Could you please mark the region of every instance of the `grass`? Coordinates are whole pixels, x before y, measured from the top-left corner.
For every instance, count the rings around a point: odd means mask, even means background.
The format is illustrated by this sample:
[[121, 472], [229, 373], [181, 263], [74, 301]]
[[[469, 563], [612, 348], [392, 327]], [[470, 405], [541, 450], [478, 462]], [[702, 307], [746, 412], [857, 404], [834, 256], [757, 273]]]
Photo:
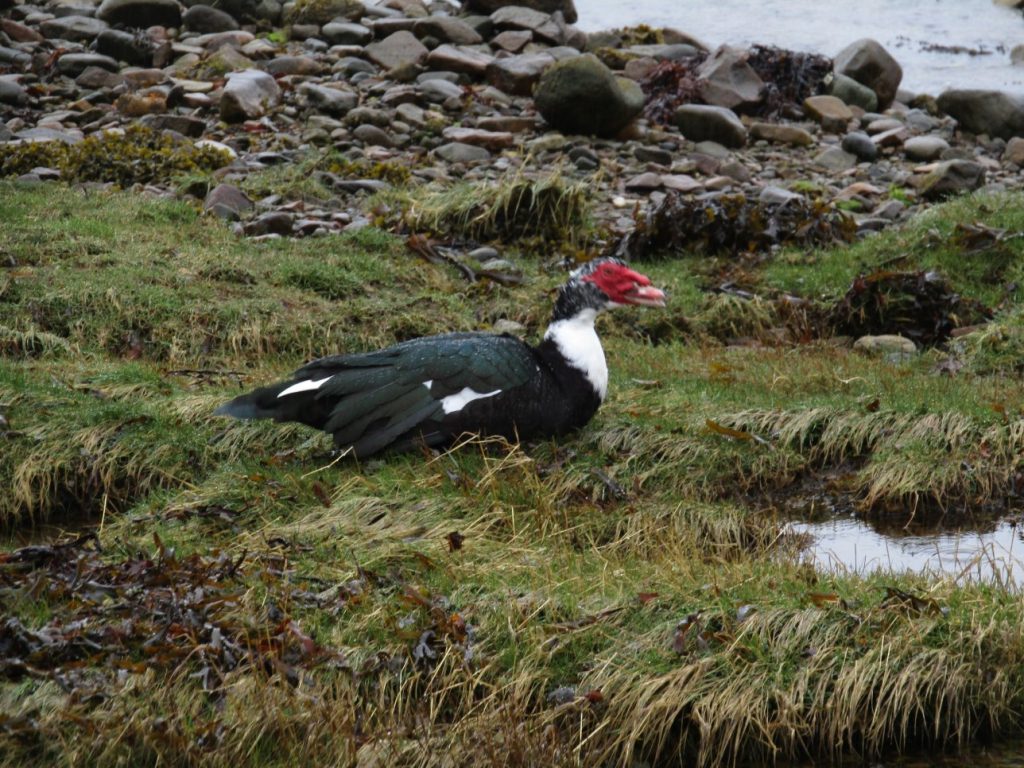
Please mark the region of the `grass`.
[[[1006, 303], [993, 324], [899, 365], [856, 354], [826, 338], [780, 344], [779, 324], [792, 322], [771, 301], [702, 293], [704, 265], [689, 257], [640, 266], [673, 295], [666, 311], [624, 310], [600, 321], [612, 375], [609, 399], [593, 422], [572, 439], [528, 445], [476, 440], [439, 455], [404, 454], [358, 464], [334, 460], [327, 437], [298, 426], [227, 422], [210, 415], [224, 399], [330, 351], [367, 349], [416, 335], [518, 321], [536, 338], [561, 275], [523, 257], [524, 285], [468, 284], [449, 266], [424, 265], [394, 237], [376, 230], [314, 241], [242, 242], [186, 205], [134, 196], [4, 184], [0, 194], [0, 435], [0, 519], [9, 540], [1, 553], [0, 761], [6, 764], [268, 766], [299, 764], [698, 765], [881, 758], [895, 750], [965, 748], [977, 741], [1020, 737], [1024, 723], [1024, 638], [1019, 585], [899, 573], [819, 573], [806, 564], [773, 507], [774, 493], [841, 466], [860, 512], [906, 520], [925, 513], [1019, 509], [1024, 389], [1016, 356], [1017, 297], [970, 271], [949, 275], [962, 288]], [[902, 247], [920, 268], [947, 258], [924, 244], [928, 229], [979, 222], [1016, 231], [1024, 202], [976, 198], [950, 203], [924, 223], [846, 249], [804, 254], [805, 296], [843, 293], [847, 261], [877, 264]], [[797, 268], [782, 256], [751, 275], [767, 291], [796, 291]], [[1001, 281], [1022, 268], [1015, 240], [1005, 239]], [[64, 539], [32, 533], [46, 524], [72, 529]], [[949, 354], [964, 364], [955, 376], [940, 372]]]

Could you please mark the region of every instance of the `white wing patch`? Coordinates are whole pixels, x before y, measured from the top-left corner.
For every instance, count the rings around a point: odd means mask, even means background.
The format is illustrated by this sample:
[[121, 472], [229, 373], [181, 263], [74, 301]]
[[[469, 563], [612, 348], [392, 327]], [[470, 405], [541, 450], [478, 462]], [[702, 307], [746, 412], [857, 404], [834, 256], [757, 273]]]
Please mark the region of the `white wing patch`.
[[322, 379], [316, 380], [303, 380], [287, 388], [278, 394], [278, 399], [285, 396], [305, 391], [317, 389], [333, 376], [329, 376]]
[[440, 399], [445, 415], [459, 411], [472, 401], [489, 397], [499, 394], [503, 390], [499, 389], [485, 393], [478, 393], [467, 386], [459, 392]]
[[594, 327], [597, 312], [588, 308], [571, 318], [557, 321], [551, 324], [545, 334], [545, 338], [554, 340], [568, 363], [582, 372], [599, 396], [602, 402], [606, 396], [608, 383], [608, 368], [601, 343]]

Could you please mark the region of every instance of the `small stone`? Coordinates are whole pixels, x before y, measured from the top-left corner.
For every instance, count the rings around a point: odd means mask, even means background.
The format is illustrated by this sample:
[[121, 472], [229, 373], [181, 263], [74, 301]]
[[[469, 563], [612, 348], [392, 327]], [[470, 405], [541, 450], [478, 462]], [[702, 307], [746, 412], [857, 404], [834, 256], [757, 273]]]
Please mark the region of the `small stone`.
[[370, 44], [365, 49], [366, 56], [377, 65], [389, 70], [408, 65], [417, 65], [426, 59], [429, 51], [410, 31], [397, 31], [381, 41]]
[[485, 77], [488, 82], [508, 94], [519, 96], [530, 96], [544, 71], [555, 64], [556, 59], [547, 52], [532, 54], [526, 54], [504, 58], [495, 58], [486, 68]]
[[390, 135], [380, 127], [370, 124], [363, 124], [356, 127], [353, 131], [353, 136], [366, 145], [388, 147], [394, 146], [394, 141]]
[[640, 145], [634, 151], [634, 156], [638, 161], [646, 163], [654, 163], [665, 166], [670, 166], [673, 159], [672, 153], [658, 147], [652, 147]]
[[242, 214], [248, 212], [254, 208], [254, 204], [241, 190], [234, 186], [222, 183], [209, 192], [205, 198], [203, 207], [205, 211], [225, 220], [232, 221], [240, 219]]
[[878, 97], [872, 89], [841, 73], [835, 72], [828, 92], [850, 106], [857, 106], [869, 113], [878, 110]]
[[182, 16], [182, 23], [187, 30], [203, 33], [210, 33], [237, 30], [239, 26], [237, 21], [229, 14], [219, 9], [204, 5], [193, 5], [186, 10]]
[[839, 133], [845, 130], [848, 124], [853, 118], [853, 113], [847, 105], [835, 96], [825, 95], [807, 97], [804, 102], [804, 107], [808, 114], [820, 124], [825, 131]]
[[514, 138], [511, 133], [490, 131], [456, 126], [451, 126], [443, 130], [443, 137], [452, 141], [484, 147], [492, 151], [498, 151], [514, 146]]
[[724, 44], [702, 63], [698, 70], [700, 95], [707, 104], [739, 111], [756, 107], [762, 100], [765, 87], [764, 83], [747, 62], [748, 54], [744, 51]]
[[148, 67], [153, 64], [156, 47], [148, 37], [129, 33], [122, 30], [106, 29], [96, 39], [96, 48], [97, 52], [134, 66]]
[[276, 76], [296, 75], [301, 76], [316, 76], [323, 72], [324, 66], [321, 62], [309, 56], [285, 56], [276, 56], [264, 65], [264, 70], [270, 74]]
[[282, 211], [272, 211], [261, 215], [244, 226], [244, 233], [249, 236], [279, 235], [284, 236], [291, 235], [293, 230], [293, 221], [291, 215]]
[[906, 140], [902, 146], [908, 159], [920, 162], [930, 162], [938, 159], [945, 150], [949, 149], [950, 145], [946, 140], [938, 136], [917, 136]]
[[20, 105], [28, 102], [28, 95], [25, 89], [19, 84], [11, 80], [0, 79], [0, 103], [15, 105]]
[[299, 93], [305, 97], [309, 104], [330, 115], [341, 116], [345, 115], [355, 108], [358, 102], [358, 95], [353, 92], [310, 82], [299, 85]]
[[321, 28], [321, 36], [332, 45], [344, 45], [363, 46], [371, 42], [373, 38], [373, 32], [362, 24], [351, 22], [332, 21]]
[[878, 151], [878, 146], [866, 133], [858, 131], [848, 133], [844, 136], [841, 144], [842, 150], [855, 156], [859, 160], [867, 162], [872, 162], [877, 159]]
[[763, 188], [759, 194], [758, 199], [762, 205], [773, 206], [779, 206], [784, 205], [793, 201], [800, 201], [804, 199], [804, 196], [778, 186], [769, 185]]
[[532, 33], [525, 30], [508, 30], [500, 33], [491, 39], [489, 44], [493, 48], [503, 50], [512, 53], [519, 53], [532, 39]]
[[272, 76], [259, 70], [249, 69], [243, 71], [230, 73], [222, 94], [219, 107], [221, 118], [228, 123], [239, 122], [260, 117], [280, 102], [281, 90]]
[[1003, 163], [1013, 164], [1019, 166], [1024, 166], [1024, 138], [1020, 137], [1013, 137], [1008, 141], [1002, 156]]
[[870, 356], [882, 358], [888, 362], [897, 363], [905, 362], [913, 358], [919, 352], [914, 342], [906, 337], [896, 334], [884, 334], [880, 335], [866, 335], [859, 338], [854, 342], [853, 348], [857, 351]]
[[560, 45], [564, 43], [564, 32], [549, 14], [537, 11], [521, 6], [504, 6], [491, 14], [491, 19], [495, 27], [499, 29], [528, 30], [532, 33], [535, 40], [553, 45]]
[[920, 181], [918, 188], [924, 198], [932, 201], [978, 189], [984, 184], [986, 174], [983, 166], [976, 162], [965, 160], [950, 160], [940, 164]]
[[110, 57], [101, 54], [87, 53], [68, 53], [61, 56], [57, 61], [58, 70], [63, 74], [72, 78], [77, 76], [90, 66], [99, 67], [115, 73], [119, 70], [118, 62]]
[[421, 39], [428, 36], [445, 43], [460, 45], [475, 45], [484, 41], [481, 35], [471, 26], [461, 19], [450, 16], [430, 16], [416, 21], [413, 30], [414, 34]]
[[626, 180], [623, 186], [627, 192], [636, 192], [645, 193], [662, 187], [663, 183], [661, 175], [650, 172], [646, 172]]
[[705, 187], [692, 177], [686, 174], [665, 174], [661, 177], [664, 188], [683, 193], [688, 193], [702, 191]]
[[832, 146], [819, 153], [814, 159], [814, 163], [828, 170], [835, 171], [840, 171], [847, 170], [856, 166], [858, 158], [852, 154], [839, 147]]
[[104, 21], [90, 16], [70, 15], [43, 21], [38, 27], [43, 36], [50, 39], [59, 39], [77, 42], [90, 42], [110, 26]]
[[814, 144], [815, 140], [812, 134], [804, 128], [794, 125], [759, 122], [755, 122], [750, 126], [749, 133], [751, 138], [755, 140], [764, 140], [774, 143], [787, 144], [793, 146], [810, 146]]
[[206, 122], [201, 119], [185, 115], [169, 114], [149, 114], [141, 119], [140, 123], [158, 131], [170, 130], [190, 138], [200, 138], [206, 129]]
[[746, 144], [746, 129], [735, 113], [723, 107], [690, 104], [679, 107], [675, 114], [675, 122], [681, 133], [687, 138], [696, 142], [710, 140], [731, 148], [739, 148]]
[[96, 17], [109, 24], [144, 29], [152, 26], [179, 27], [182, 19], [181, 10], [177, 0], [103, 0], [96, 12]]
[[438, 70], [469, 74], [475, 77], [482, 77], [490, 64], [494, 61], [494, 57], [475, 49], [458, 47], [448, 44], [442, 44], [430, 52], [427, 57], [427, 65], [433, 69]]
[[449, 163], [463, 163], [470, 164], [490, 160], [491, 153], [485, 148], [457, 142], [452, 142], [440, 146], [434, 150], [434, 154]]

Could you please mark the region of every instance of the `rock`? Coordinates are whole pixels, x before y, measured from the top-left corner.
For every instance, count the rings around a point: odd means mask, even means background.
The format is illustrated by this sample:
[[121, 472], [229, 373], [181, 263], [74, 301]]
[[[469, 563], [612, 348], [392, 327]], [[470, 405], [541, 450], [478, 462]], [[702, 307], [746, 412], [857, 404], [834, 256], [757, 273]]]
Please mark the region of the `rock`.
[[683, 193], [687, 193], [700, 191], [704, 189], [703, 185], [692, 177], [686, 174], [664, 174], [661, 178], [665, 188]]
[[177, 0], [104, 0], [95, 13], [97, 18], [109, 24], [144, 29], [153, 26], [179, 27], [182, 19], [181, 10]]
[[61, 56], [57, 61], [57, 67], [61, 74], [74, 78], [80, 74], [88, 67], [92, 66], [102, 68], [112, 72], [117, 72], [119, 68], [118, 62], [111, 57], [92, 53], [68, 53]]
[[123, 76], [118, 73], [112, 72], [102, 68], [96, 67], [88, 67], [74, 80], [78, 87], [92, 90], [107, 89], [113, 89], [125, 82]]
[[921, 195], [927, 200], [935, 201], [950, 196], [972, 191], [981, 187], [985, 180], [985, 169], [981, 164], [966, 160], [951, 160], [942, 163], [920, 180], [918, 188]]
[[194, 5], [186, 10], [182, 17], [182, 23], [186, 29], [201, 33], [211, 33], [235, 30], [239, 28], [238, 22], [229, 14], [221, 10], [204, 5]]
[[252, 236], [276, 235], [287, 236], [293, 233], [293, 221], [291, 215], [283, 211], [273, 211], [262, 214], [244, 226], [245, 235]]
[[529, 96], [545, 71], [557, 61], [548, 52], [542, 52], [496, 59], [487, 65], [485, 76], [486, 81], [507, 94], [521, 96]]
[[723, 107], [687, 104], [678, 108], [675, 114], [675, 124], [686, 138], [696, 142], [708, 140], [716, 142], [726, 147], [739, 148], [746, 144], [747, 131], [735, 113]]
[[877, 96], [879, 109], [887, 109], [894, 101], [902, 76], [902, 69], [896, 60], [876, 40], [865, 38], [851, 43], [836, 55], [833, 62], [833, 71], [847, 76], [873, 90]]
[[412, 31], [419, 38], [430, 36], [442, 42], [460, 45], [475, 45], [484, 41], [481, 35], [471, 26], [461, 19], [450, 16], [431, 16], [416, 21]]
[[781, 187], [770, 185], [763, 188], [757, 197], [760, 204], [768, 206], [781, 206], [795, 200], [799, 201], [804, 200], [804, 196]]
[[662, 175], [651, 172], [646, 172], [628, 179], [624, 183], [624, 188], [626, 192], [643, 193], [647, 193], [663, 187]]
[[96, 40], [96, 48], [97, 52], [134, 66], [145, 67], [151, 66], [154, 58], [155, 46], [151, 39], [142, 34], [132, 34], [121, 30], [107, 29], [100, 33]]
[[230, 221], [238, 220], [243, 213], [247, 213], [254, 208], [254, 204], [241, 190], [234, 186], [222, 183], [218, 185], [208, 193], [204, 201], [203, 207], [205, 211], [222, 219]]
[[847, 125], [853, 118], [853, 114], [849, 107], [839, 98], [829, 95], [817, 95], [806, 98], [804, 102], [804, 108], [808, 114], [820, 124], [824, 130], [835, 133], [840, 133], [846, 130]]
[[955, 118], [961, 128], [975, 134], [986, 134], [993, 137], [1008, 139], [1014, 136], [1024, 136], [1024, 97], [995, 90], [953, 89], [943, 92], [938, 99], [938, 106], [941, 111]]
[[365, 8], [361, 0], [319, 0], [315, 2], [291, 2], [285, 3], [282, 9], [282, 18], [287, 24], [298, 25], [303, 25], [307, 24], [321, 26], [338, 19], [357, 20], [365, 14]]
[[643, 108], [646, 99], [639, 85], [625, 78], [618, 78], [594, 55], [586, 54], [559, 62], [546, 70], [540, 79], [534, 93], [534, 101], [539, 112], [550, 125], [562, 132], [610, 137], [622, 130]]
[[910, 136], [908, 129], [901, 124], [897, 127], [878, 133], [871, 137], [872, 142], [879, 147], [900, 147]]
[[855, 341], [853, 346], [854, 350], [870, 356], [879, 357], [894, 363], [904, 362], [913, 358], [917, 353], [917, 347], [913, 341], [903, 336], [896, 334], [885, 334], [881, 335], [866, 335], [859, 338]]
[[495, 49], [499, 49], [507, 51], [511, 53], [519, 53], [532, 39], [532, 33], [526, 30], [508, 30], [498, 34], [489, 41], [490, 46]]
[[[0, 33], [7, 36], [12, 42], [19, 43], [38, 43], [43, 41], [45, 37], [33, 28], [9, 18], [0, 18]], [[83, 16], [63, 18], [73, 18], [88, 19], [92, 21], [91, 17]], [[49, 22], [43, 21], [39, 29]], [[57, 34], [52, 37], [61, 37], [61, 35]], [[0, 6], [2, 6], [2, 0], [0, 0]]]
[[321, 36], [329, 43], [333, 45], [342, 45], [363, 46], [371, 42], [373, 38], [373, 32], [361, 23], [333, 21], [321, 27]]
[[77, 15], [71, 15], [43, 21], [38, 27], [44, 37], [51, 39], [60, 39], [78, 42], [90, 42], [110, 26], [106, 22], [93, 17]]
[[149, 114], [141, 119], [140, 123], [158, 131], [169, 130], [190, 138], [200, 138], [206, 130], [206, 122], [202, 119], [184, 115], [170, 114]]
[[432, 103], [443, 103], [449, 100], [461, 101], [465, 94], [461, 86], [443, 79], [430, 79], [419, 83], [416, 87], [416, 91]]
[[491, 156], [490, 152], [485, 148], [459, 142], [452, 142], [440, 146], [433, 151], [436, 156], [449, 163], [464, 163], [469, 164], [489, 160]]
[[812, 134], [805, 129], [795, 125], [755, 122], [750, 126], [749, 133], [750, 137], [755, 140], [766, 140], [773, 143], [788, 144], [792, 146], [809, 146], [814, 144], [815, 140]]
[[858, 158], [854, 155], [839, 147], [832, 146], [819, 153], [814, 159], [814, 163], [828, 170], [837, 172], [850, 169], [856, 166]]
[[463, 5], [464, 10], [480, 13], [490, 14], [506, 6], [521, 6], [548, 14], [553, 14], [557, 12], [561, 12], [566, 22], [570, 24], [576, 23], [578, 16], [573, 0], [464, 0]]
[[147, 93], [126, 92], [120, 95], [115, 102], [115, 106], [120, 113], [127, 117], [138, 117], [165, 112], [167, 109], [166, 96], [158, 90]]
[[450, 141], [484, 147], [489, 150], [494, 151], [512, 147], [514, 143], [513, 134], [506, 132], [499, 132], [456, 126], [451, 126], [444, 129], [442, 136]]
[[1003, 163], [1013, 164], [1019, 167], [1024, 166], [1024, 138], [1018, 137], [1013, 137], [1008, 141], [1002, 156]]
[[747, 62], [747, 52], [724, 44], [702, 63], [698, 70], [700, 95], [707, 104], [727, 108], [739, 112], [756, 107], [762, 100], [765, 85]]
[[882, 117], [884, 118], [874, 119], [869, 122], [866, 127], [867, 134], [878, 134], [895, 129], [904, 128], [904, 123], [896, 118]]
[[366, 55], [372, 62], [385, 69], [390, 70], [409, 65], [417, 65], [427, 58], [429, 51], [410, 31], [397, 31], [380, 41], [372, 43], [365, 48]]
[[829, 88], [829, 93], [843, 101], [847, 105], [859, 107], [867, 112], [875, 112], [878, 108], [878, 97], [872, 89], [841, 73], [834, 72]]
[[553, 45], [561, 45], [565, 40], [562, 28], [552, 19], [550, 15], [521, 6], [504, 6], [491, 14], [491, 19], [497, 29], [527, 30], [531, 32], [535, 40]]
[[462, 48], [447, 44], [443, 44], [428, 53], [427, 66], [435, 70], [457, 72], [482, 77], [486, 72], [487, 67], [494, 61], [494, 57], [473, 48]]
[[938, 159], [945, 150], [949, 149], [950, 145], [946, 140], [938, 136], [918, 136], [906, 140], [903, 145], [904, 151], [908, 159], [915, 161], [928, 162]]
[[232, 123], [260, 117], [270, 108], [277, 105], [280, 101], [281, 92], [279, 87], [272, 76], [259, 70], [250, 69], [228, 74], [219, 105], [220, 115], [225, 122]]
[[347, 115], [358, 104], [358, 95], [353, 92], [311, 82], [301, 83], [298, 89], [300, 94], [306, 98], [308, 103], [326, 114], [337, 116]]
[[634, 157], [639, 161], [645, 163], [653, 163], [667, 167], [671, 165], [673, 160], [673, 153], [659, 147], [655, 147], [640, 145], [635, 148], [634, 153]]
[[1013, 47], [1010, 52], [1010, 63], [1016, 66], [1024, 65], [1024, 44], [1018, 44]]
[[855, 131], [849, 133], [844, 136], [841, 144], [842, 150], [854, 156], [861, 161], [872, 162], [877, 158], [878, 152], [878, 146], [865, 132]]
[[353, 137], [360, 141], [365, 145], [374, 146], [390, 147], [394, 146], [394, 140], [386, 131], [379, 127], [371, 124], [360, 124], [352, 132]]
[[37, 142], [60, 141], [66, 144], [75, 144], [81, 141], [83, 137], [80, 131], [60, 130], [44, 127], [37, 127], [19, 131], [14, 134], [15, 138], [28, 142]]
[[292, 56], [284, 55], [273, 58], [264, 65], [264, 70], [274, 76], [290, 75], [309, 76], [316, 76], [323, 72], [324, 66], [319, 60], [309, 56]]
[[16, 82], [10, 80], [0, 79], [0, 103], [12, 105], [20, 105], [28, 102], [28, 95], [24, 88]]

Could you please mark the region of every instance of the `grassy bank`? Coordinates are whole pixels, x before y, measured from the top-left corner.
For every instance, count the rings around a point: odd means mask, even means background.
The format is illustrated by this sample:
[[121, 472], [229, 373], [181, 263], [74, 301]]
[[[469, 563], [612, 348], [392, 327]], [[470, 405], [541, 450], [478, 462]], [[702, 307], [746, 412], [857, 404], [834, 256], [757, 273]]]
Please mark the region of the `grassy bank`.
[[[1024, 709], [1024, 628], [1018, 585], [896, 574], [823, 574], [804, 563], [777, 499], [824, 476], [868, 517], [954, 516], [1019, 510], [1024, 432], [1020, 313], [1024, 244], [1024, 203], [1019, 197], [954, 201], [908, 227], [848, 248], [778, 255], [751, 265], [690, 255], [639, 265], [674, 297], [666, 311], [624, 311], [600, 321], [612, 375], [609, 399], [592, 424], [562, 444], [469, 443], [443, 455], [400, 455], [363, 463], [335, 462], [327, 438], [300, 427], [223, 421], [209, 415], [225, 398], [328, 352], [365, 349], [420, 335], [515, 320], [535, 338], [546, 322], [553, 290], [563, 279], [555, 254], [520, 257], [524, 284], [468, 283], [452, 267], [425, 263], [398, 238], [372, 229], [328, 240], [242, 241], [180, 202], [0, 184], [0, 486], [0, 519], [9, 541], [0, 555], [0, 761], [66, 765], [260, 765], [662, 764], [841, 758], [923, 746], [947, 749], [1020, 734]], [[942, 270], [948, 289], [989, 308], [993, 322], [899, 363], [854, 352], [835, 336], [834, 313], [857, 276], [894, 268], [904, 272]], [[743, 270], [745, 296], [707, 290]], [[1008, 231], [958, 243], [957, 233], [979, 225]], [[61, 538], [31, 532], [54, 524], [81, 531]]]

